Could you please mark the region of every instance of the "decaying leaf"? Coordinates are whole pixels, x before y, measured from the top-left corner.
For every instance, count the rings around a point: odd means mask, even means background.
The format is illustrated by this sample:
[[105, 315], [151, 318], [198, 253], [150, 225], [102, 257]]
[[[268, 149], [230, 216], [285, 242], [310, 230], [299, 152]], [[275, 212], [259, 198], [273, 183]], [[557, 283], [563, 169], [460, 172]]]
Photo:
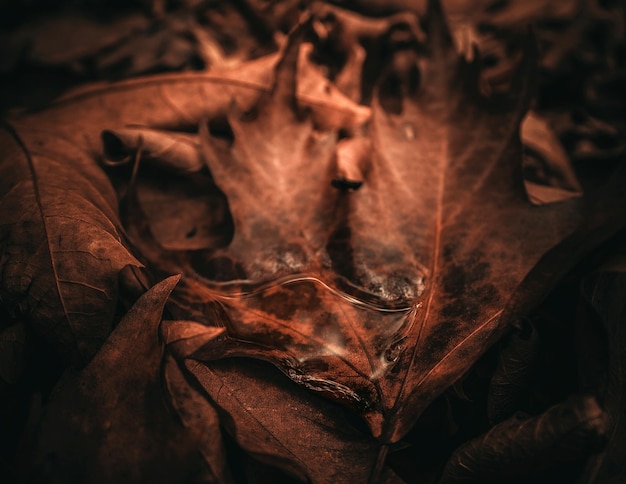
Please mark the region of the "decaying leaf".
[[521, 329], [517, 329], [507, 336], [500, 349], [497, 366], [490, 382], [487, 404], [488, 419], [493, 423], [503, 420], [513, 414], [518, 402], [516, 401], [528, 386], [535, 366], [539, 348], [537, 331], [531, 323], [527, 321]]
[[113, 165], [127, 163], [134, 160], [138, 150], [143, 164], [152, 163], [178, 173], [194, 173], [200, 171], [204, 166], [200, 154], [196, 137], [185, 133], [175, 133], [136, 126], [113, 130], [105, 130], [101, 133], [103, 149], [103, 157], [106, 163]]
[[[140, 265], [123, 244], [117, 213], [117, 202], [114, 191], [104, 173], [94, 164], [88, 147], [74, 143], [63, 135], [63, 130], [48, 131], [56, 121], [53, 114], [50, 121], [33, 124], [28, 121], [8, 126], [0, 134], [0, 244], [2, 272], [0, 283], [0, 298], [59, 349], [60, 354], [76, 363], [84, 363], [92, 357], [111, 331], [117, 296], [118, 273], [125, 265]], [[82, 132], [79, 128], [71, 135], [82, 139]]]
[[[318, 399], [311, 400], [311, 395], [287, 380], [267, 365], [247, 365], [234, 362], [213, 362], [209, 365], [194, 360], [192, 355], [200, 348], [223, 333], [224, 329], [207, 326], [191, 321], [163, 321], [161, 332], [168, 349], [189, 371], [206, 392], [205, 398], [198, 395], [188, 383], [184, 384], [184, 378], [173, 359], [167, 359], [165, 376], [173, 403], [186, 426], [200, 426], [216, 412], [206, 399], [206, 395], [220, 411], [222, 422], [241, 446], [261, 461], [281, 469], [307, 482], [358, 482], [366, 480], [374, 465], [380, 444], [366, 434], [355, 429], [345, 421], [345, 416], [340, 408]], [[208, 462], [219, 460], [220, 450], [211, 439], [199, 448]], [[383, 482], [402, 482], [388, 469], [383, 469]]]
[[[39, 331], [58, 345], [62, 354], [70, 354], [75, 361], [86, 361], [92, 356], [110, 332], [116, 300], [117, 276], [120, 269], [129, 264], [140, 265], [124, 245], [119, 226], [115, 193], [108, 179], [93, 160], [100, 151], [102, 128], [118, 128], [130, 124], [179, 130], [195, 128], [201, 120], [225, 111], [234, 97], [241, 106], [249, 106], [268, 83], [273, 64], [271, 60], [235, 78], [205, 74], [179, 74], [79, 89], [63, 98], [41, 113], [13, 117], [1, 135], [1, 196], [2, 298], [5, 303], [17, 306]], [[348, 102], [338, 93], [327, 95], [319, 85], [316, 91], [303, 94], [304, 102], [312, 106], [314, 112], [329, 110], [340, 120], [359, 123], [370, 111]]]
[[[450, 452], [462, 441], [443, 472], [443, 483], [512, 478], [597, 451], [607, 427], [606, 415], [592, 396], [571, 399], [534, 418], [512, 416], [532, 363], [536, 340], [514, 332], [505, 342], [488, 391], [490, 354], [473, 364], [529, 311], [577, 258], [624, 224], [624, 182], [608, 187], [606, 205], [592, 208], [548, 123], [529, 109], [537, 62], [534, 41], [528, 37], [519, 68], [511, 76], [515, 56], [492, 20], [508, 28], [529, 17], [571, 17], [579, 0], [550, 5], [522, 2], [512, 17], [502, 2], [445, 0], [449, 29], [438, 1], [355, 1], [357, 7], [391, 15], [374, 19], [316, 1], [306, 6], [313, 13], [287, 36], [283, 35], [298, 19], [302, 3], [243, 0], [225, 7], [221, 2], [171, 2], [184, 8], [169, 18], [164, 1], [150, 2], [154, 13], [177, 33], [156, 29], [125, 44], [104, 39], [87, 58], [80, 50], [67, 53], [99, 72], [134, 72], [182, 66], [198, 53], [213, 70], [209, 73], [160, 76], [78, 89], [39, 113], [13, 115], [0, 137], [0, 300], [13, 320], [0, 333], [0, 346], [17, 356], [0, 359], [0, 383], [19, 381], [20, 348], [32, 329], [77, 361], [86, 362], [100, 347], [123, 308], [133, 306], [86, 369], [67, 372], [46, 406], [30, 461], [34, 479], [107, 481], [144, 480], [231, 482], [240, 480], [237, 457], [246, 455], [244, 467], [314, 482], [400, 482], [398, 475], [434, 482]], [[588, 475], [609, 476], [619, 466], [622, 360], [616, 323], [622, 308], [613, 301], [603, 316], [612, 335], [613, 380], [604, 402], [614, 430], [607, 451], [592, 462]], [[542, 161], [543, 179], [523, 173], [523, 145]], [[399, 454], [422, 451], [431, 433], [439, 441], [408, 470]], [[606, 288], [604, 275], [594, 280], [593, 305]], [[174, 276], [149, 289], [154, 280], [182, 271], [180, 286]], [[243, 63], [279, 45], [282, 52]], [[494, 54], [509, 56], [508, 62], [493, 66]], [[588, 137], [603, 140], [605, 125]], [[244, 480], [263, 482], [263, 476], [247, 475]]]
[[204, 482], [228, 483], [234, 481], [228, 468], [226, 455], [222, 442], [219, 418], [216, 410], [208, 400], [194, 385], [190, 384], [184, 370], [180, 368], [178, 362], [170, 355], [166, 355], [164, 369], [164, 377], [169, 397], [174, 408], [187, 432], [196, 438], [188, 444], [190, 451], [198, 450], [208, 467], [203, 476]]
[[[158, 329], [164, 305], [180, 277], [174, 276], [163, 281], [146, 292], [129, 311], [89, 365], [79, 372], [69, 369], [58, 385], [44, 413], [27, 472], [34, 473], [29, 477], [39, 481], [51, 478], [80, 482], [133, 482], [144, 480], [177, 482], [193, 478], [195, 473], [204, 473], [196, 454], [201, 442], [220, 441], [220, 432], [216, 416], [204, 411], [202, 425], [183, 426], [168, 410], [160, 381], [163, 346], [159, 339]], [[177, 379], [172, 378], [173, 369], [167, 364], [171, 392], [176, 398], [184, 389]], [[225, 482], [218, 478], [225, 474], [222, 467], [210, 469], [214, 478], [208, 482]], [[188, 410], [189, 418], [194, 418], [193, 411]]]
[[[352, 427], [339, 407], [315, 398], [264, 365], [251, 365], [235, 361], [213, 362], [209, 365], [190, 359], [185, 362], [187, 368], [203, 387], [220, 412], [223, 423], [242, 448], [263, 462], [280, 468], [297, 478], [307, 482], [320, 483], [333, 483], [366, 482], [375, 464], [380, 445], [376, 440]], [[402, 482], [390, 469], [384, 468], [379, 482], [388, 483]]]
[[584, 296], [599, 316], [607, 339], [608, 353], [608, 368], [604, 369], [606, 373], [607, 383], [602, 395], [611, 424], [606, 450], [591, 460], [589, 464], [584, 482], [596, 482], [617, 483], [623, 480], [626, 470], [623, 457], [623, 449], [626, 444], [626, 432], [624, 420], [624, 405], [626, 397], [623, 385], [625, 374], [624, 335], [624, 324], [626, 317], [624, 302], [626, 293], [626, 259], [622, 252], [610, 259], [597, 270], [583, 281], [582, 290]]
[[607, 416], [592, 396], [572, 397], [567, 401], [551, 408], [538, 417], [530, 418], [519, 415], [511, 418], [493, 427], [487, 434], [465, 444], [454, 453], [447, 465], [439, 482], [443, 484], [510, 480], [518, 477], [531, 476], [563, 462], [571, 462], [601, 448], [608, 426]]
[[[212, 174], [228, 198], [236, 231], [231, 246], [215, 254], [205, 273], [206, 297], [226, 312], [217, 323], [224, 326], [228, 333], [200, 350], [196, 357], [211, 359], [234, 355], [259, 357], [273, 362], [295, 381], [354, 408], [365, 417], [374, 435], [385, 442], [396, 442], [406, 434], [429, 403], [460, 376], [508, 327], [520, 307], [508, 304], [520, 284], [531, 285], [527, 276], [544, 254], [573, 232], [582, 220], [581, 201], [569, 200], [538, 208], [527, 202], [522, 184], [519, 127], [529, 103], [535, 59], [532, 40], [509, 93], [484, 96], [479, 87], [479, 59], [469, 62], [457, 54], [438, 2], [430, 2], [427, 18], [427, 43], [416, 51], [410, 42], [397, 45], [377, 86], [370, 123], [361, 135], [371, 140], [372, 149], [367, 163], [362, 187], [355, 191], [332, 190], [330, 177], [336, 172], [336, 133], [314, 130], [315, 122], [301, 113], [297, 105], [295, 68], [296, 34], [277, 66], [274, 87], [269, 95], [262, 96], [250, 115], [235, 111], [228, 116], [231, 136], [225, 139], [205, 134], [204, 149]], [[546, 290], [550, 277], [536, 278], [525, 295], [527, 301]]]

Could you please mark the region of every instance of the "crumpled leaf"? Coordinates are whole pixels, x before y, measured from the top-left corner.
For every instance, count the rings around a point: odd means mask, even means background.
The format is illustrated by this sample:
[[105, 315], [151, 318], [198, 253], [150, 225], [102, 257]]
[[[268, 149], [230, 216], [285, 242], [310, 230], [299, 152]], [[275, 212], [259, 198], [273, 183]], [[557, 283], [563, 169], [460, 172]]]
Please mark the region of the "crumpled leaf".
[[536, 362], [539, 350], [537, 331], [531, 322], [525, 322], [521, 329], [517, 329], [507, 336], [499, 350], [497, 366], [490, 381], [487, 403], [487, 414], [491, 423], [496, 423], [513, 414], [517, 400], [528, 387]]
[[199, 151], [197, 137], [188, 134], [171, 132], [135, 126], [130, 126], [114, 130], [105, 130], [101, 133], [103, 149], [103, 157], [106, 163], [111, 165], [124, 164], [134, 160], [138, 150], [143, 164], [152, 163], [178, 173], [194, 173], [199, 171], [205, 166]]
[[[399, 40], [402, 30], [412, 34], [417, 41], [423, 41], [424, 34], [420, 29], [415, 17], [405, 12], [382, 18], [369, 18], [318, 1], [311, 6], [315, 16], [314, 26], [321, 39], [315, 46], [314, 54], [321, 49], [317, 56], [333, 56], [338, 64], [328, 69], [327, 77], [333, 80], [339, 89], [354, 101], [369, 99], [371, 79], [364, 83], [367, 53], [363, 45], [373, 42], [380, 44], [385, 35], [395, 35]], [[582, 189], [565, 151], [548, 122], [534, 110], [529, 110], [521, 124], [521, 137], [525, 148], [524, 163], [524, 181], [530, 201], [537, 205], [552, 203], [569, 198], [582, 196]], [[486, 16], [476, 1], [472, 6], [466, 2], [452, 5], [446, 2], [451, 31], [458, 50], [470, 62], [474, 60], [477, 47], [483, 59], [487, 56], [505, 56], [507, 45], [502, 38], [492, 38], [475, 30], [481, 16]], [[506, 59], [497, 67], [499, 82], [509, 83], [516, 64], [515, 59]], [[482, 89], [493, 89], [494, 67], [483, 67], [481, 71]], [[510, 10], [515, 12], [517, 23], [533, 18], [538, 14], [533, 8], [528, 11], [513, 5]], [[387, 33], [392, 26], [398, 31], [393, 34]]]
[[[311, 57], [320, 60], [328, 78], [345, 94], [354, 101], [367, 103], [371, 97], [372, 81], [365, 72], [368, 55], [372, 57], [371, 45], [382, 45], [381, 39], [388, 34], [391, 27], [409, 31], [419, 40], [423, 40], [423, 35], [417, 17], [408, 12], [400, 12], [388, 17], [376, 18], [360, 15], [352, 11], [322, 2], [312, 2], [310, 9], [314, 17], [313, 27], [319, 38]], [[366, 49], [366, 44], [371, 48]]]
[[[380, 445], [366, 434], [362, 434], [345, 422], [341, 409], [326, 402], [311, 399], [310, 395], [295, 386], [275, 371], [259, 365], [242, 365], [236, 362], [212, 362], [209, 366], [195, 360], [194, 354], [208, 342], [219, 336], [225, 330], [190, 321], [164, 321], [161, 327], [163, 337], [168, 349], [191, 373], [204, 389], [210, 399], [227, 417], [222, 419], [227, 429], [244, 449], [262, 461], [309, 482], [359, 482], [366, 479], [374, 464]], [[202, 415], [208, 411], [212, 415], [214, 411], [205, 399], [193, 393], [192, 386], [177, 395], [170, 390], [173, 402], [185, 424], [189, 426], [199, 425], [206, 418]], [[169, 389], [174, 382], [181, 388], [182, 375], [178, 369], [173, 375], [166, 371], [165, 377]], [[220, 454], [210, 446], [199, 446], [208, 461]], [[401, 482], [391, 471], [385, 468], [382, 482]], [[174, 359], [168, 359], [165, 367], [174, 369]]]
[[[81, 122], [69, 122], [60, 130], [49, 132], [50, 124], [58, 123], [52, 112], [50, 117], [43, 116], [37, 124], [26, 118], [6, 127], [0, 134], [0, 244], [2, 275], [0, 281], [0, 298], [38, 332], [49, 339], [64, 357], [82, 364], [91, 358], [111, 331], [117, 296], [118, 272], [126, 265], [141, 265], [125, 247], [120, 231], [115, 194], [107, 178], [92, 160], [88, 147], [76, 144], [62, 134], [64, 129], [73, 132]], [[72, 135], [82, 140], [82, 131], [74, 131]]]
[[594, 397], [588, 396], [569, 397], [563, 404], [556, 405], [537, 417], [530, 418], [519, 415], [515, 416], [495, 426], [487, 433], [463, 445], [453, 453], [438, 483], [445, 484], [476, 482], [504, 481], [526, 476], [532, 476], [563, 462], [571, 462], [601, 448], [608, 426], [607, 416]]
[[[181, 276], [172, 276], [147, 291], [128, 312], [91, 363], [79, 372], [68, 370], [57, 386], [50, 402], [47, 406], [34, 444], [29, 467], [35, 480], [49, 479], [67, 482], [136, 482], [140, 480], [179, 482], [194, 477], [195, 473], [204, 472], [196, 454], [200, 442], [219, 442], [220, 434], [217, 417], [205, 411], [202, 424], [193, 427], [181, 425], [169, 411], [161, 385], [160, 367], [163, 356], [163, 346], [159, 339], [158, 330], [164, 305]], [[166, 365], [170, 372], [170, 392], [177, 396], [184, 391], [179, 382], [171, 378], [173, 369]], [[217, 478], [223, 474], [223, 469], [214, 468], [212, 482], [220, 482]]]
[[[41, 113], [17, 115], [9, 119], [10, 130], [1, 134], [0, 214], [2, 221], [2, 298], [8, 304], [18, 305], [39, 332], [52, 339], [63, 354], [70, 354], [75, 361], [87, 362], [110, 332], [117, 291], [117, 272], [127, 264], [140, 265], [124, 245], [119, 227], [116, 196], [108, 180], [93, 159], [101, 150], [100, 132], [107, 128], [114, 129], [131, 123], [156, 129], [171, 128], [179, 131], [191, 127], [196, 128], [200, 120], [225, 111], [234, 97], [241, 106], [249, 106], [266, 87], [274, 63], [270, 58], [240, 79], [208, 74], [180, 74], [159, 76], [112, 85], [106, 84], [78, 89], [62, 98]], [[302, 94], [303, 102], [314, 110], [334, 113], [337, 117], [326, 116], [333, 126], [344, 121], [359, 123], [370, 111], [348, 102], [338, 93], [327, 95], [319, 85], [317, 91]], [[184, 227], [187, 235], [193, 227]]]
[[[527, 304], [542, 296], [559, 270], [541, 258], [574, 231], [583, 219], [580, 200], [568, 200], [538, 208], [526, 201], [521, 174], [520, 123], [528, 107], [536, 57], [531, 41], [510, 92], [485, 96], [479, 88], [479, 59], [469, 62], [457, 54], [437, 1], [429, 3], [427, 42], [418, 52], [403, 43], [397, 47], [378, 86], [367, 135], [373, 144], [363, 186], [354, 192], [331, 191], [329, 174], [336, 172], [333, 154], [337, 138], [326, 132], [313, 131], [314, 121], [299, 114], [293, 70], [296, 33], [277, 67], [274, 90], [260, 101], [250, 116], [235, 112], [228, 117], [233, 136], [226, 140], [210, 135], [204, 145], [212, 173], [229, 200], [236, 231], [231, 246], [215, 255], [214, 264], [204, 278], [227, 282], [220, 285], [205, 279], [207, 300], [213, 298], [227, 314], [219, 317], [229, 336], [215, 340], [200, 351], [198, 357], [212, 359], [239, 354], [270, 360], [294, 380], [360, 411], [376, 437], [394, 443], [406, 434], [431, 401], [456, 381], [521, 313], [517, 288], [523, 284], [522, 297]], [[243, 185], [232, 182], [235, 169]], [[561, 268], [571, 263], [563, 256]]]
[[585, 482], [596, 482], [617, 483], [621, 481], [626, 471], [623, 456], [623, 450], [626, 443], [626, 431], [624, 419], [624, 406], [626, 399], [623, 385], [625, 372], [624, 337], [624, 323], [626, 315], [626, 308], [624, 304], [626, 292], [626, 258], [622, 252], [608, 259], [597, 271], [584, 278], [581, 292], [599, 316], [607, 338], [608, 354], [608, 368], [605, 369], [607, 382], [602, 394], [611, 425], [606, 449], [589, 463]]

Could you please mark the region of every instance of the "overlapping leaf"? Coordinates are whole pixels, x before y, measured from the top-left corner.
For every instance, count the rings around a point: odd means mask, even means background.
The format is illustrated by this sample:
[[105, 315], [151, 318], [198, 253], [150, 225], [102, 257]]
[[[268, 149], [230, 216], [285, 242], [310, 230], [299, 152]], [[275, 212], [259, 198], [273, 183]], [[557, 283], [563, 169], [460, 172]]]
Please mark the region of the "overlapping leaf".
[[[205, 409], [193, 427], [182, 425], [168, 409], [161, 382], [161, 369], [163, 350], [158, 331], [164, 305], [181, 276], [173, 276], [154, 286], [141, 297], [121, 321], [95, 358], [81, 371], [68, 370], [59, 383], [43, 417], [33, 446], [29, 469], [25, 469], [36, 482], [51, 478], [79, 482], [135, 482], [139, 480], [176, 481], [201, 477], [207, 482], [227, 482], [224, 459], [220, 459], [221, 439], [217, 415]], [[176, 369], [167, 364], [172, 396], [178, 397], [185, 392], [187, 415], [193, 416], [194, 391], [176, 376]], [[205, 470], [197, 452], [201, 443], [206, 446], [211, 441], [214, 451], [209, 469]]]
[[599, 482], [616, 483], [622, 480], [625, 472], [622, 450], [626, 442], [626, 432], [623, 415], [625, 397], [623, 386], [625, 357], [624, 352], [624, 323], [626, 316], [624, 304], [626, 291], [626, 280], [625, 276], [626, 260], [623, 250], [611, 258], [594, 273], [586, 277], [583, 282], [582, 293], [599, 316], [603, 329], [602, 333], [607, 339], [603, 347], [608, 349], [608, 355], [603, 355], [603, 360], [608, 364], [601, 378], [597, 378], [610, 420], [611, 430], [608, 435], [608, 443], [604, 452], [592, 459], [587, 469], [585, 482]]
[[[314, 130], [312, 121], [298, 116], [293, 97], [295, 77], [288, 69], [290, 49], [278, 69], [271, 101], [262, 98], [251, 117], [233, 113], [229, 118], [233, 139], [221, 140], [211, 137], [205, 145], [210, 168], [229, 201], [235, 224], [234, 240], [206, 276], [234, 281], [209, 289], [226, 313], [221, 317], [229, 335], [199, 351], [198, 357], [213, 358], [230, 355], [245, 355], [269, 359], [293, 379], [361, 411], [375, 436], [392, 443], [403, 437], [429, 403], [460, 376], [504, 332], [520, 307], [509, 304], [520, 283], [531, 284], [527, 276], [545, 254], [573, 232], [582, 219], [580, 200], [571, 200], [535, 208], [526, 199], [522, 183], [519, 126], [529, 104], [535, 60], [532, 41], [509, 93], [488, 97], [480, 91], [479, 60], [467, 61], [456, 53], [437, 2], [429, 3], [427, 43], [416, 50], [401, 41], [377, 87], [370, 127], [361, 134], [372, 146], [362, 187], [355, 192], [329, 190], [336, 163], [331, 146], [337, 139]], [[523, 296], [528, 302], [551, 283], [547, 273]], [[235, 184], [232, 169], [247, 183]]]
[[[206, 204], [175, 203], [160, 186], [141, 201], [157, 244], [141, 256], [162, 270], [187, 270], [185, 288], [176, 294], [175, 313], [199, 302], [206, 326], [193, 321], [165, 322], [162, 329], [171, 354], [165, 354], [164, 375], [173, 406], [211, 471], [201, 478], [228, 482], [213, 403], [225, 428], [245, 451], [300, 478], [320, 482], [363, 481], [373, 468], [392, 482], [396, 477], [381, 464], [387, 444], [404, 438], [428, 403], [457, 380], [508, 327], [508, 322], [540, 297], [562, 268], [583, 251], [571, 239], [556, 259], [543, 256], [576, 229], [582, 217], [580, 199], [535, 208], [527, 202], [522, 183], [519, 126], [528, 104], [533, 62], [532, 45], [510, 93], [489, 98], [479, 89], [479, 58], [468, 62], [456, 54], [436, 2], [430, 2], [427, 43], [399, 21], [382, 37], [389, 61], [376, 86], [372, 110], [355, 105], [338, 92], [306, 59], [311, 47], [300, 48], [302, 30], [296, 31], [276, 68], [276, 56], [259, 59], [231, 72], [162, 76], [87, 89], [70, 95], [42, 113], [14, 117], [0, 139], [4, 160], [0, 164], [2, 278], [0, 296], [43, 333], [78, 359], [92, 356], [110, 330], [118, 273], [129, 265], [139, 265], [126, 247], [119, 228], [114, 191], [92, 158], [112, 135], [127, 158], [162, 163], [168, 168], [198, 172], [206, 161], [216, 182], [226, 193], [236, 226], [234, 240], [226, 250], [181, 255], [173, 251], [213, 248], [212, 224], [195, 218], [208, 214]], [[157, 393], [155, 363], [162, 357], [154, 326], [173, 283], [170, 279], [140, 300], [90, 366], [76, 377], [66, 377], [44, 423], [43, 451], [61, 448], [73, 463], [90, 456], [81, 471], [92, 473], [114, 463], [100, 478], [123, 474], [126, 464], [134, 475], [164, 477], [156, 455], [184, 453], [189, 447], [153, 449], [150, 437], [188, 435], [167, 421], [143, 397]], [[268, 360], [300, 384], [363, 414], [378, 442], [346, 424], [343, 411], [311, 396], [268, 370], [232, 362], [200, 362], [242, 355]], [[204, 160], [197, 154], [194, 137], [164, 130], [193, 130], [201, 121]], [[140, 391], [117, 408], [111, 406], [118, 384]], [[78, 409], [79, 424], [59, 446], [59, 429]], [[120, 457], [120, 449], [138, 434], [146, 446], [133, 455]], [[201, 209], [177, 218], [176, 210]], [[113, 460], [92, 457], [103, 449]], [[150, 411], [136, 413], [143, 402]], [[146, 317], [152, 329], [141, 326]]]
[[[104, 174], [91, 159], [88, 147], [81, 148], [59, 131], [48, 132], [45, 121], [35, 127], [31, 119], [20, 126], [6, 129], [0, 133], [0, 247], [2, 274], [0, 281], [0, 297], [6, 305], [22, 315], [40, 333], [56, 345], [63, 356], [77, 363], [83, 363], [92, 357], [111, 331], [117, 299], [118, 272], [126, 265], [140, 265], [123, 244], [116, 211], [117, 203], [114, 192]], [[82, 131], [72, 135], [81, 139]]]
[[[118, 271], [127, 264], [140, 265], [125, 246], [120, 232], [115, 191], [95, 160], [100, 151], [100, 133], [106, 128], [121, 129], [129, 124], [182, 130], [197, 127], [200, 120], [224, 111], [235, 97], [242, 106], [249, 106], [268, 82], [275, 58], [269, 58], [245, 66], [244, 72], [230, 76], [202, 74], [178, 74], [85, 88], [68, 95], [40, 113], [19, 115], [12, 118], [1, 135], [0, 194], [2, 201], [0, 206], [2, 266], [1, 295], [3, 302], [22, 312], [39, 332], [54, 341], [63, 355], [71, 355], [74, 361], [84, 362], [92, 356], [110, 332], [116, 302]], [[303, 92], [303, 98], [318, 109], [331, 111], [335, 116], [324, 117], [331, 123], [358, 123], [370, 114], [367, 109], [334, 102], [343, 97], [331, 88], [331, 98], [324, 94], [323, 84], [317, 83], [316, 91]]]

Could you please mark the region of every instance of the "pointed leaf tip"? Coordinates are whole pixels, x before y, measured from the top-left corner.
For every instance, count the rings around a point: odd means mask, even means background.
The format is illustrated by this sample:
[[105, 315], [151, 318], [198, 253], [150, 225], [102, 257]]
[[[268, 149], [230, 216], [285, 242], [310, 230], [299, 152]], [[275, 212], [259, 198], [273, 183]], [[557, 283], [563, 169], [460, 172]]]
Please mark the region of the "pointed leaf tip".
[[140, 297], [134, 305], [128, 312], [125, 318], [134, 317], [134, 313], [140, 313], [148, 308], [151, 309], [150, 315], [156, 315], [156, 311], [158, 311], [160, 321], [161, 314], [170, 295], [174, 288], [180, 280], [182, 276], [180, 273], [169, 277], [156, 284], [143, 294]]
[[161, 327], [162, 338], [174, 355], [180, 358], [185, 358], [189, 357], [208, 342], [216, 338], [225, 332], [224, 327], [217, 327], [207, 326], [194, 321], [166, 321]]
[[288, 39], [281, 57], [275, 67], [275, 75], [271, 93], [271, 101], [289, 105], [290, 107], [295, 108], [296, 104], [297, 82], [297, 75], [300, 46], [304, 41], [308, 34], [313, 31], [312, 22], [312, 17], [308, 16], [290, 32]]
[[444, 10], [440, 0], [429, 0], [426, 11], [425, 25], [427, 33], [427, 45], [431, 51], [439, 51], [454, 50], [454, 45], [452, 35], [450, 31]]

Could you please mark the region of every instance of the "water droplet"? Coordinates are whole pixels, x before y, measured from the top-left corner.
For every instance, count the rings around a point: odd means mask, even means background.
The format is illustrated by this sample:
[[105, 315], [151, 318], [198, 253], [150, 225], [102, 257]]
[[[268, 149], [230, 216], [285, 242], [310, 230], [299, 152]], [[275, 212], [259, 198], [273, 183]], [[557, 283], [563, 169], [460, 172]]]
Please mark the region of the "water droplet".
[[410, 123], [404, 123], [402, 128], [406, 140], [414, 140], [416, 136], [415, 129], [415, 127]]
[[405, 338], [397, 341], [393, 343], [386, 349], [385, 354], [385, 359], [390, 363], [396, 362], [405, 349]]

